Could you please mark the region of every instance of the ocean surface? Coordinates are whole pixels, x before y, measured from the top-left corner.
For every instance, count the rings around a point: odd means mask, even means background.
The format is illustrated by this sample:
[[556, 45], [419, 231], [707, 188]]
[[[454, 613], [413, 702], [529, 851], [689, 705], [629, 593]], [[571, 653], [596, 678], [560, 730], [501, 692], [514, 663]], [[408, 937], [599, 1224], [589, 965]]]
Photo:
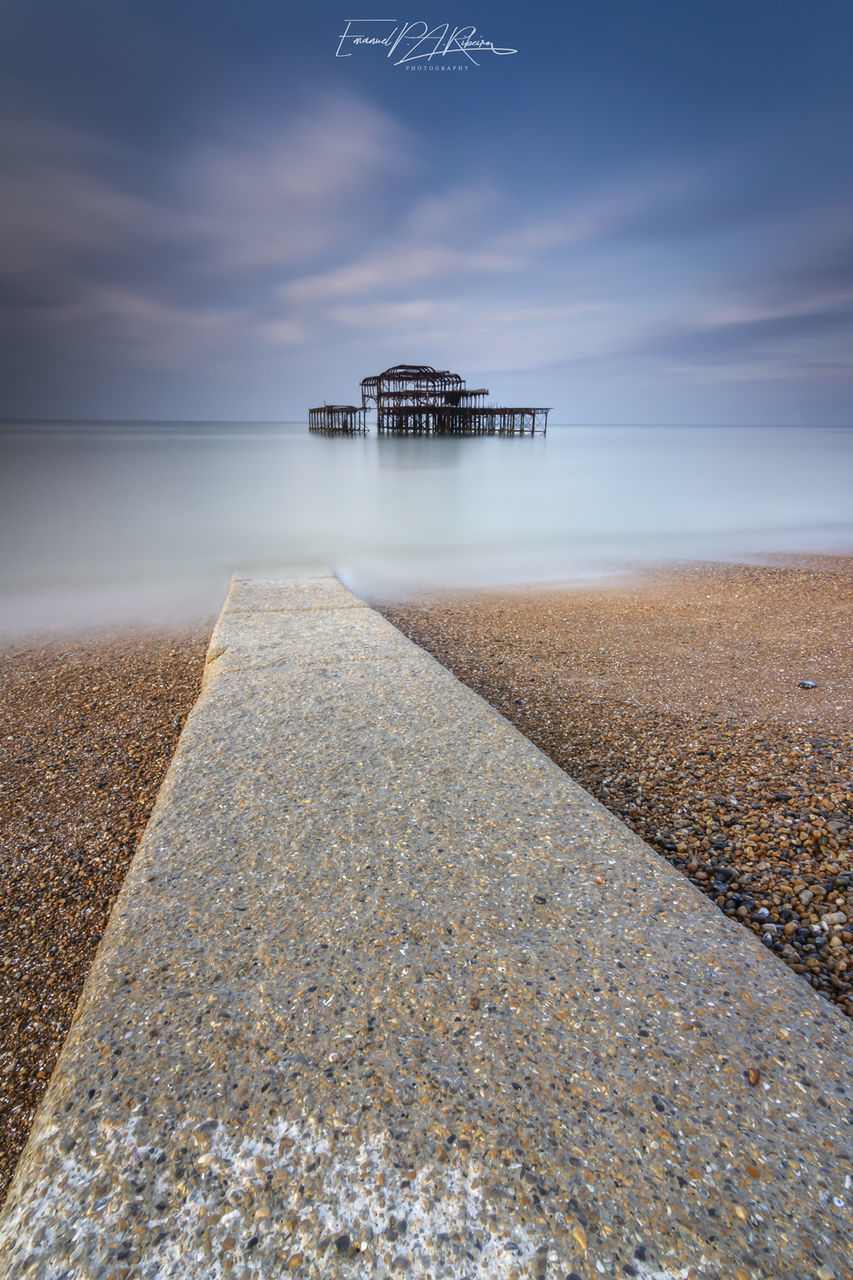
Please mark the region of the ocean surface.
[[0, 425], [0, 635], [6, 638], [95, 625], [176, 624], [216, 614], [233, 573], [273, 574], [295, 568], [329, 567], [366, 599], [392, 599], [442, 587], [577, 581], [669, 561], [756, 558], [783, 553], [853, 551], [853, 428], [610, 427], [550, 426], [546, 438], [456, 438], [329, 437], [310, 434], [305, 424], [217, 423], [72, 423]]

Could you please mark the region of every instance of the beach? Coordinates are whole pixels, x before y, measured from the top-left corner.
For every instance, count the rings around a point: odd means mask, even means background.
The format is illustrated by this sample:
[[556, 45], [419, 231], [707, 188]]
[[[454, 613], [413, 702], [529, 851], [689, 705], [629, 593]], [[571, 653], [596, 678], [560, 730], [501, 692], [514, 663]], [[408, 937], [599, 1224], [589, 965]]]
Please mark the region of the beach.
[[[417, 604], [383, 606], [387, 617], [511, 720], [529, 738], [730, 915], [763, 939], [769, 950], [825, 996], [853, 1016], [853, 867], [851, 860], [853, 709], [853, 660], [850, 647], [853, 559], [811, 556], [792, 565], [691, 565], [573, 590], [522, 591], [445, 596]], [[579, 927], [595, 929], [595, 921], [578, 921]]]
[[8, 646], [0, 654], [0, 818], [3, 890], [0, 923], [3, 939], [0, 972], [0, 1200], [4, 1196], [38, 1103], [47, 1085], [112, 906], [152, 808], [188, 712], [200, 687], [207, 631], [174, 636], [130, 636]]
[[[769, 963], [784, 961], [822, 994], [853, 1015], [853, 897], [850, 856], [853, 673], [848, 638], [853, 585], [853, 560], [833, 556], [785, 565], [691, 565], [581, 587], [458, 593], [381, 606], [388, 617], [515, 723], [518, 728], [732, 916], [765, 940]], [[4, 883], [0, 1077], [0, 1171], [4, 1191], [49, 1078], [100, 937], [200, 683], [208, 629], [188, 633], [11, 645], [2, 652], [0, 791]], [[577, 920], [578, 930], [595, 930], [592, 920]]]

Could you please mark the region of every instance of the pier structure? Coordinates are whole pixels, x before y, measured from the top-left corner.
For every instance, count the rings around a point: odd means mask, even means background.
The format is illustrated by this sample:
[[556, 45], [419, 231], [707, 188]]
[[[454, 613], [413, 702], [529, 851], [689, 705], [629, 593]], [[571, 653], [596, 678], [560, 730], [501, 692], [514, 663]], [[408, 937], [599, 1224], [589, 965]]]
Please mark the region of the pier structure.
[[546, 433], [549, 408], [534, 407], [503, 407], [485, 404], [488, 388], [469, 389], [460, 374], [423, 365], [395, 365], [380, 374], [362, 379], [362, 405], [365, 412], [373, 405], [376, 409], [378, 431], [407, 434], [500, 434], [505, 435]]
[[362, 434], [366, 432], [366, 416], [363, 409], [355, 405], [323, 405], [309, 409], [309, 430], [324, 433]]
[[395, 365], [376, 375], [364, 378], [361, 383], [362, 407], [350, 405], [327, 405], [309, 410], [309, 426], [312, 431], [351, 433], [366, 431], [367, 412], [375, 407], [377, 428], [380, 433], [430, 435], [532, 435], [546, 432], [549, 408], [526, 406], [505, 407], [486, 403], [487, 388], [470, 389], [460, 374], [424, 365]]

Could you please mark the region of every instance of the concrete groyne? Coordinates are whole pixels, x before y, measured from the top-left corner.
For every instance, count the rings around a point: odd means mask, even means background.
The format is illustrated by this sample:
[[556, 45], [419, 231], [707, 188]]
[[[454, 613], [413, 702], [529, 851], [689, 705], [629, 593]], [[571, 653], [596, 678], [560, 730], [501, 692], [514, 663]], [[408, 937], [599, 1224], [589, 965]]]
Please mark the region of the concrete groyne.
[[330, 576], [282, 582], [234, 581], [211, 643], [205, 682], [117, 905], [0, 1220], [0, 1274], [36, 1280], [178, 1277], [506, 1277], [842, 1278], [850, 1274], [850, 1058], [848, 1022], [713, 907], [494, 711]]

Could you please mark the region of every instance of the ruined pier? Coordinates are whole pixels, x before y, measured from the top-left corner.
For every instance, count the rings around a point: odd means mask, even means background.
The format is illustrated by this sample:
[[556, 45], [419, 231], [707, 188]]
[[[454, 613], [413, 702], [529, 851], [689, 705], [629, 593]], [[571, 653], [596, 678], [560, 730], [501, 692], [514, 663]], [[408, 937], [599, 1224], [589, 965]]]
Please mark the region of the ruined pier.
[[460, 374], [423, 365], [398, 365], [361, 381], [362, 401], [361, 408], [350, 405], [326, 406], [309, 410], [310, 429], [346, 433], [364, 429], [368, 412], [375, 409], [377, 430], [381, 434], [425, 435], [530, 435], [546, 433], [549, 407], [505, 407], [487, 404], [488, 388], [469, 389]]

